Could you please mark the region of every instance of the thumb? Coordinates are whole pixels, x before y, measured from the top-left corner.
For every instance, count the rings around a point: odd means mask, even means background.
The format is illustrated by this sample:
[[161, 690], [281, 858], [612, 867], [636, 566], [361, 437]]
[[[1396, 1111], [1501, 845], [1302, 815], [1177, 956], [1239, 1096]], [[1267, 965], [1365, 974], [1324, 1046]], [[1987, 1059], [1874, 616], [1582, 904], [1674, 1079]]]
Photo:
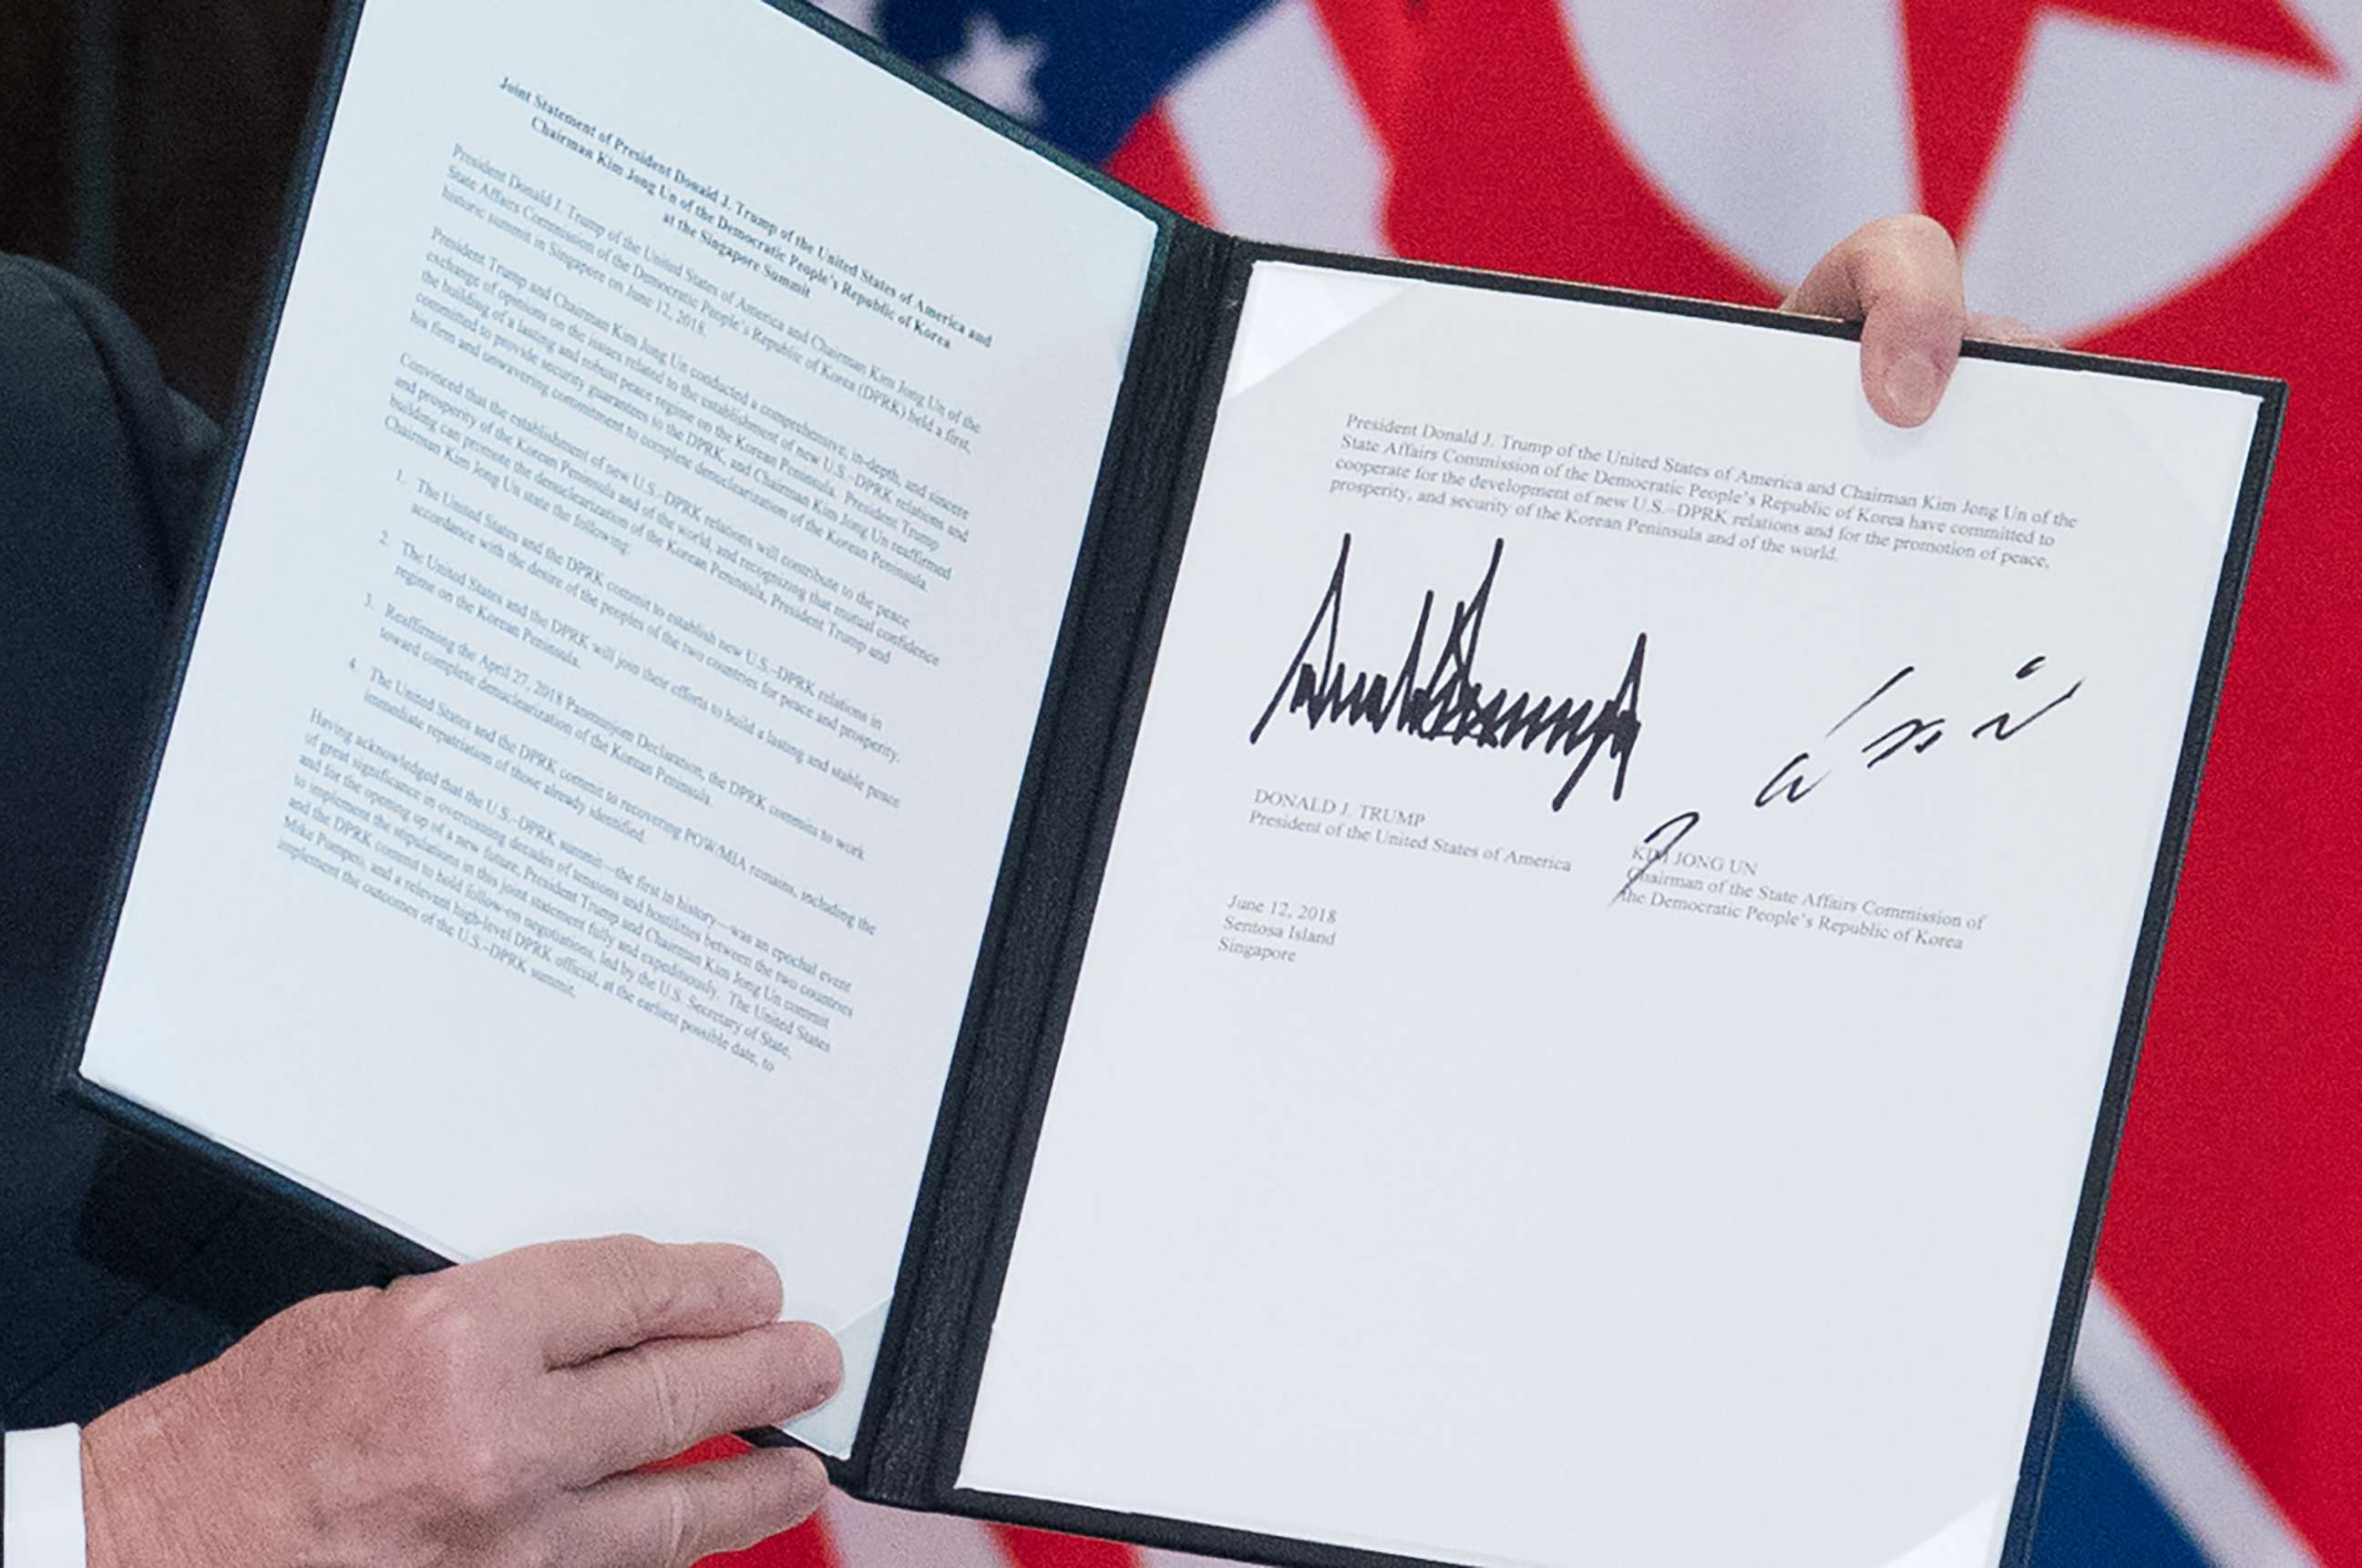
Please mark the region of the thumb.
[[1967, 320], [1959, 259], [1949, 235], [1934, 220], [1915, 215], [1879, 219], [1852, 234], [1816, 263], [1782, 308], [1794, 312], [1862, 321], [1860, 371], [1863, 389], [1874, 410], [1889, 423], [1908, 428], [1931, 418], [1957, 364]]

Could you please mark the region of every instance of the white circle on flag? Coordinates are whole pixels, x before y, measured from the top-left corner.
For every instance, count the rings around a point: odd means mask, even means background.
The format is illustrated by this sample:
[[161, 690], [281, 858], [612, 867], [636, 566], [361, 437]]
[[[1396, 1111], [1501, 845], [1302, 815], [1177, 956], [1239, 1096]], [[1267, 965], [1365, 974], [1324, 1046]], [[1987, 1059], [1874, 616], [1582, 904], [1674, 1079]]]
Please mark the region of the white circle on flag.
[[[2279, 0], [2337, 63], [2334, 75], [2085, 15], [2063, 4], [2036, 6], [2016, 94], [1962, 241], [1972, 304], [2071, 337], [2121, 320], [2184, 290], [2242, 253], [2306, 193], [2353, 135], [2362, 102], [2362, 10], [2328, 0]], [[1901, 16], [1893, 0], [1559, 0], [1598, 106], [1643, 172], [1718, 245], [1775, 286], [1789, 287], [1834, 240], [1873, 215], [1921, 208], [1915, 135]]]

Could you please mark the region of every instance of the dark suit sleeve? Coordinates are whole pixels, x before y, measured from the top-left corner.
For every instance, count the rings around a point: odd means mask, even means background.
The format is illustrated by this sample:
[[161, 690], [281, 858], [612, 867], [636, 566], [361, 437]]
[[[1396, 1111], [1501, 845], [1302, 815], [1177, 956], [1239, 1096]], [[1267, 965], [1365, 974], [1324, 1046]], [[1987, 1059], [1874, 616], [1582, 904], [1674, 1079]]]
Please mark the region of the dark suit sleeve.
[[[72, 1241], [94, 1186], [127, 1152], [54, 1095], [51, 1077], [63, 1043], [74, 967], [85, 955], [106, 858], [154, 700], [167, 622], [194, 536], [198, 491], [216, 442], [213, 425], [167, 389], [150, 350], [126, 316], [77, 280], [36, 261], [0, 257], [0, 1400], [20, 1418], [46, 1402], [28, 1395], [146, 1296], [143, 1285], [83, 1258]], [[175, 1233], [176, 1205], [163, 1204], [144, 1245], [178, 1258], [194, 1239]], [[218, 1212], [186, 1218], [218, 1224]]]
[[24, 1427], [78, 1421], [208, 1358], [259, 1319], [307, 1293], [381, 1280], [383, 1272], [322, 1239], [275, 1203], [252, 1198], [184, 1157], [113, 1132], [54, 1092], [78, 967], [87, 955], [122, 812], [143, 761], [176, 612], [204, 526], [202, 490], [218, 442], [213, 424], [168, 389], [147, 342], [121, 313], [76, 280], [39, 263], [0, 256], [0, 1407]]
[[105, 854], [152, 699], [166, 619], [180, 591], [197, 525], [198, 491], [217, 443], [213, 424], [166, 387], [149, 346], [122, 314], [77, 280], [35, 261], [0, 258], [0, 679], [5, 679], [6, 745], [0, 746], [0, 821], [9, 825], [0, 850], [0, 965], [18, 973], [53, 974], [79, 955], [94, 891], [93, 871]]

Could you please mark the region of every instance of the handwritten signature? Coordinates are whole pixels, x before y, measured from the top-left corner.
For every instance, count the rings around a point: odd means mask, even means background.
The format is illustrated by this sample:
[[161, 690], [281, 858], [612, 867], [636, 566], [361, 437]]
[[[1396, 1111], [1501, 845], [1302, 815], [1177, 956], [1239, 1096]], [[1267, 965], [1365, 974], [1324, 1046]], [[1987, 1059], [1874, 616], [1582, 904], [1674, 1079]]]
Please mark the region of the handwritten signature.
[[[1428, 662], [1428, 642], [1435, 617], [1437, 590], [1427, 590], [1400, 665], [1395, 673], [1347, 667], [1337, 656], [1353, 537], [1344, 535], [1329, 583], [1308, 629], [1248, 739], [1255, 745], [1283, 707], [1314, 732], [1325, 725], [1366, 726], [1375, 734], [1393, 733], [1417, 740], [1569, 756], [1576, 759], [1551, 803], [1559, 811], [1604, 751], [1614, 766], [1611, 798], [1620, 800], [1642, 726], [1639, 701], [1648, 642], [1646, 632], [1636, 635], [1623, 677], [1612, 695], [1603, 700], [1558, 697], [1485, 684], [1475, 673], [1480, 640], [1505, 552], [1505, 540], [1496, 539], [1485, 575], [1472, 595], [1454, 603], [1442, 641]], [[1310, 661], [1315, 643], [1322, 644], [1319, 663]]]
[[[1479, 646], [1507, 544], [1496, 539], [1484, 576], [1471, 595], [1454, 602], [1440, 647], [1428, 656], [1439, 591], [1427, 589], [1399, 667], [1393, 671], [1352, 667], [1338, 658], [1353, 539], [1343, 535], [1331, 575], [1308, 626], [1248, 738], [1258, 745], [1275, 716], [1301, 716], [1309, 732], [1340, 724], [1424, 741], [1568, 756], [1575, 760], [1551, 803], [1559, 811], [1604, 752], [1614, 767], [1610, 798], [1620, 801], [1642, 727], [1639, 701], [1649, 640], [1646, 632], [1636, 634], [1626, 669], [1613, 694], [1603, 700], [1558, 697], [1485, 683], [1475, 673]], [[1893, 698], [1907, 695], [1917, 667], [1906, 663], [1850, 708], [1822, 736], [1824, 745], [1860, 721], [1886, 726], [1857, 747], [1849, 734], [1826, 762], [1816, 749], [1800, 750], [1777, 767], [1752, 798], [1757, 810], [1799, 806], [1842, 767], [1857, 763], [1865, 774], [1899, 759], [1922, 757], [1956, 732], [1947, 713], [1901, 712]], [[1967, 730], [1969, 743], [2007, 743], [2076, 698], [2084, 687], [2080, 679], [2029, 711], [2003, 707]], [[1703, 823], [1705, 815], [1691, 808], [1661, 823], [1641, 843], [1650, 853], [1625, 879], [1611, 903], [1627, 896]], [[2036, 655], [2017, 667], [2014, 679], [2028, 682], [2045, 670], [2048, 657]]]
[[[1952, 734], [1949, 716], [1922, 712], [1908, 713], [1838, 760], [1823, 765], [1812, 749], [1800, 751], [1776, 769], [1752, 799], [1757, 810], [1801, 804], [1838, 769], [1858, 758], [1865, 774], [1900, 756], [1922, 756]], [[2080, 679], [2022, 716], [2012, 708], [1998, 711], [1969, 729], [1969, 740], [2004, 744], [2077, 697], [2084, 685]], [[1687, 809], [1661, 823], [1642, 840], [1642, 847], [1652, 851], [1625, 880], [1612, 902], [1622, 900], [1676, 848], [1704, 820], [1700, 812]], [[1823, 735], [1827, 742], [1898, 690], [1917, 672], [1915, 666], [1904, 665], [1853, 707]], [[2043, 671], [2047, 656], [2035, 656], [2016, 668], [2014, 679], [2025, 682]], [[1873, 723], [1884, 723], [1895, 711], [1891, 703]]]

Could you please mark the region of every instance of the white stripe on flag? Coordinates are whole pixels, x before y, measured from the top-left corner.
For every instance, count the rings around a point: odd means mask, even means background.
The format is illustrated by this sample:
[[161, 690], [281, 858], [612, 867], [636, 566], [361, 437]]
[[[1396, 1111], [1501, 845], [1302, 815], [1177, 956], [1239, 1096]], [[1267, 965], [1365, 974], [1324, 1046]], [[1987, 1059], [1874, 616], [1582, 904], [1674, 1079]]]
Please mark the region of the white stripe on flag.
[[2085, 1313], [2073, 1377], [2075, 1390], [2214, 1568], [2323, 1568], [2320, 1562], [2214, 1424], [2105, 1287], [2095, 1281]]
[[844, 1568], [1011, 1568], [988, 1528], [966, 1518], [911, 1513], [854, 1501], [833, 1492], [824, 1507], [823, 1520], [837, 1562]]
[[1281, 0], [1240, 29], [1175, 84], [1164, 104], [1217, 226], [1257, 238], [1368, 253], [1387, 251], [1381, 225], [1387, 171], [1380, 144], [1308, 0]]
[[875, 35], [877, 11], [881, 0], [815, 0], [820, 8], [863, 31]]

